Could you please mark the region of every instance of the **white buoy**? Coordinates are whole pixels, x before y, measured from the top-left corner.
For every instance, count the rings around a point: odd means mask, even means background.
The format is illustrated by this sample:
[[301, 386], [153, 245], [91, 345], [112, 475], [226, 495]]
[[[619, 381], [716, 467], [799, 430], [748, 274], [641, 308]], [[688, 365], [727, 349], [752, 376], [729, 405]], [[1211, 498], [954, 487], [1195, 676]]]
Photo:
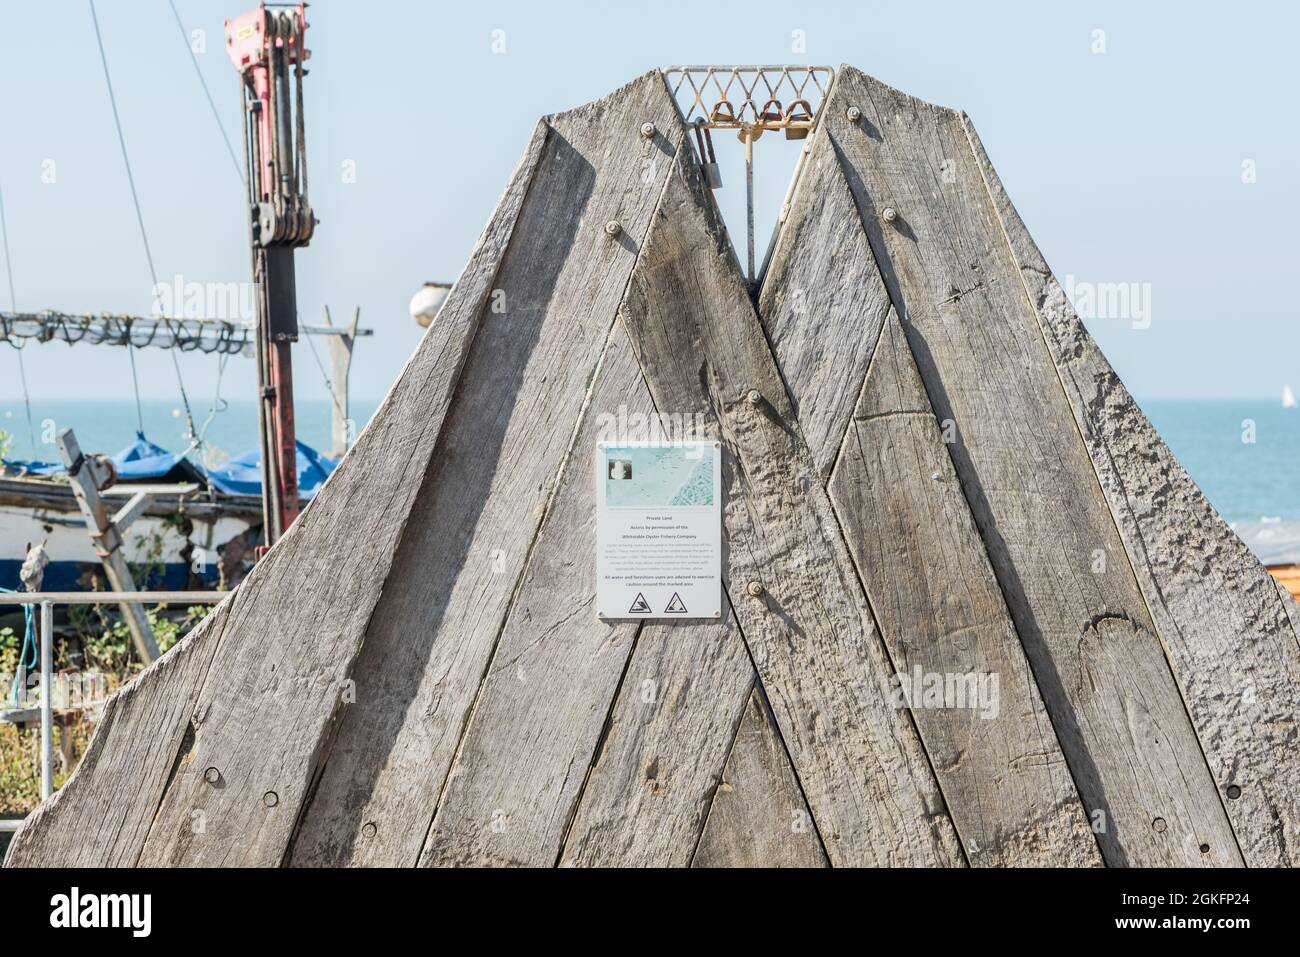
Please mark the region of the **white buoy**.
[[427, 328], [433, 321], [451, 289], [451, 284], [436, 282], [426, 282], [420, 290], [411, 299], [409, 307], [412, 318], [423, 328]]

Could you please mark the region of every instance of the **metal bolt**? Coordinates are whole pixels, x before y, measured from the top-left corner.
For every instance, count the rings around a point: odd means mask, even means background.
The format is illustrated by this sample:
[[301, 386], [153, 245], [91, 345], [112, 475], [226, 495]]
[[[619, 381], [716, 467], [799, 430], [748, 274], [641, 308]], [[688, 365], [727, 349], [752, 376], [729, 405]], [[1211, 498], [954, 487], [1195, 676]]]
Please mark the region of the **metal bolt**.
[[646, 122], [641, 125], [640, 130], [642, 137], [649, 139], [655, 135], [656, 131], [655, 125], [651, 122]]
[[377, 826], [372, 822], [366, 822], [362, 828], [362, 835], [366, 838], [373, 838], [377, 832]]
[[1239, 798], [1242, 792], [1240, 787], [1236, 785], [1229, 785], [1226, 790], [1227, 797], [1234, 800]]
[[1165, 819], [1157, 817], [1152, 821], [1152, 826], [1155, 831], [1162, 833], [1168, 828]]
[[756, 406], [760, 404], [762, 400], [762, 394], [757, 390], [750, 390], [747, 395], [747, 401], [752, 405]]
[[859, 108], [855, 106], [850, 106], [846, 112], [847, 119], [851, 122], [857, 122], [861, 117], [861, 112]]
[[764, 587], [760, 582], [752, 581], [747, 584], [747, 592], [751, 597], [758, 598], [764, 594]]
[[263, 802], [265, 806], [269, 808], [277, 805], [279, 800], [275, 791], [267, 791], [263, 796]]
[[616, 237], [620, 235], [622, 231], [621, 225], [618, 221], [612, 220], [605, 224], [605, 231], [609, 237]]
[[898, 212], [892, 207], [885, 207], [882, 212], [883, 218], [886, 222], [892, 223], [898, 219]]
[[1200, 845], [1199, 849], [1202, 854], [1208, 854], [1210, 850], [1210, 845], [1204, 843]]
[[932, 480], [936, 481], [940, 480], [941, 476], [940, 472], [936, 471], [931, 474]]
[[220, 779], [220, 773], [218, 769], [214, 767], [209, 767], [204, 772], [204, 779], [211, 784], [216, 784]]

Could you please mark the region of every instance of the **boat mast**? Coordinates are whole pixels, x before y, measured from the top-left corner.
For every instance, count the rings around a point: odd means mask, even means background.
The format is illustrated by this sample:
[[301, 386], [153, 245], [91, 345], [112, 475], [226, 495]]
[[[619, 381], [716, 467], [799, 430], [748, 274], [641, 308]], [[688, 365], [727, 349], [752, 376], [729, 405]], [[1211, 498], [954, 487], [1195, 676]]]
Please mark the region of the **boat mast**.
[[304, 45], [306, 3], [286, 7], [262, 5], [225, 23], [228, 53], [243, 82], [245, 111], [244, 134], [246, 176], [254, 282], [257, 287], [258, 317], [255, 339], [259, 390], [259, 431], [263, 469], [264, 536], [266, 548], [276, 543], [298, 515], [291, 347], [298, 337], [293, 249], [309, 244], [316, 221], [308, 201], [302, 87], [305, 60], [310, 56]]

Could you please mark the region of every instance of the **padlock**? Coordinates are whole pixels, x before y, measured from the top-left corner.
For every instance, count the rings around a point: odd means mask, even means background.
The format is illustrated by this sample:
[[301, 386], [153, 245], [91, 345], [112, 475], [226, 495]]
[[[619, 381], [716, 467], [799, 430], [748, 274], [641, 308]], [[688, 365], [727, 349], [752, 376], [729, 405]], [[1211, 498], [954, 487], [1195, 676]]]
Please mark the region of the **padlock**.
[[783, 119], [782, 105], [777, 99], [773, 98], [768, 100], [764, 105], [759, 117], [759, 121], [766, 125], [778, 125], [782, 123]]
[[[812, 110], [810, 104], [805, 100], [800, 99], [792, 102], [786, 111], [784, 119], [785, 125], [785, 135], [788, 140], [798, 140], [807, 138], [809, 131], [808, 126], [792, 126], [793, 123], [812, 124]], [[797, 110], [801, 107], [802, 111]]]
[[716, 160], [710, 134], [703, 118], [698, 118], [694, 127], [700, 158], [701, 171], [706, 184], [710, 189], [715, 190], [722, 187], [722, 180], [719, 165]]
[[712, 122], [717, 123], [723, 122], [728, 123], [735, 122], [736, 118], [735, 112], [730, 102], [724, 99], [716, 103], [712, 109], [710, 118]]

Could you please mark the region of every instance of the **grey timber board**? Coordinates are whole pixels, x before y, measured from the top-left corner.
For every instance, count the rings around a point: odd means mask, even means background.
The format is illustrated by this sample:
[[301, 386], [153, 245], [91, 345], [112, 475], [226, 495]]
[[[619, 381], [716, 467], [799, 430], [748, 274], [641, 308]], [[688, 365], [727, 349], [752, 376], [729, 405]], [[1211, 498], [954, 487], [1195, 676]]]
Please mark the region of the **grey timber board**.
[[883, 329], [837, 465], [829, 484], [830, 494], [892, 660], [902, 678], [899, 693], [910, 707], [970, 862], [979, 866], [1100, 866], [1103, 860], [962, 491], [900, 324], [891, 311]]
[[280, 864], [355, 656], [452, 398], [494, 280], [549, 136], [540, 123], [497, 209], [440, 313], [440, 323], [428, 332], [355, 446], [287, 533], [236, 590], [189, 636], [110, 700], [96, 735], [72, 779], [33, 815], [9, 847], [7, 865], [125, 866], [134, 864], [266, 866]]
[[[426, 475], [354, 670], [356, 701], [344, 710], [324, 768], [294, 845], [293, 864], [411, 866], [417, 863], [442, 790], [564, 459], [657, 201], [681, 141], [677, 112], [657, 71], [598, 101], [551, 118], [549, 147], [522, 216], [493, 294], [501, 311], [487, 310], [436, 456]], [[663, 132], [647, 140], [639, 130], [647, 120]], [[604, 229], [611, 220], [622, 224], [615, 238]]]
[[[728, 539], [724, 573], [731, 601], [832, 863], [858, 864], [963, 864], [957, 839], [910, 719], [888, 702], [889, 665], [811, 455], [803, 439], [721, 223], [692, 163], [679, 163], [669, 183], [622, 313], [659, 413], [702, 413], [719, 421], [724, 449], [724, 520]], [[750, 582], [765, 589], [759, 598], [746, 594]]]
[[[1012, 258], [958, 114], [906, 96], [847, 66], [838, 72], [824, 117], [937, 417], [957, 428], [950, 454], [1108, 865], [1239, 865], [1243, 861], [1178, 689]], [[898, 212], [894, 222], [885, 222], [885, 207]], [[848, 117], [850, 106], [862, 111], [857, 121]]]
[[1078, 317], [1006, 193], [968, 117], [962, 116], [966, 131], [1079, 428], [1174, 671], [1247, 864], [1254, 866], [1295, 866], [1300, 863], [1300, 748], [1296, 748], [1296, 717], [1300, 712], [1300, 645], [1285, 606], [1292, 601], [1206, 499], [1134, 401]]
[[744, 867], [749, 868], [774, 867], [819, 868], [830, 866], [784, 747], [759, 688], [753, 688], [720, 783], [711, 804], [708, 818], [691, 866], [698, 868]]

